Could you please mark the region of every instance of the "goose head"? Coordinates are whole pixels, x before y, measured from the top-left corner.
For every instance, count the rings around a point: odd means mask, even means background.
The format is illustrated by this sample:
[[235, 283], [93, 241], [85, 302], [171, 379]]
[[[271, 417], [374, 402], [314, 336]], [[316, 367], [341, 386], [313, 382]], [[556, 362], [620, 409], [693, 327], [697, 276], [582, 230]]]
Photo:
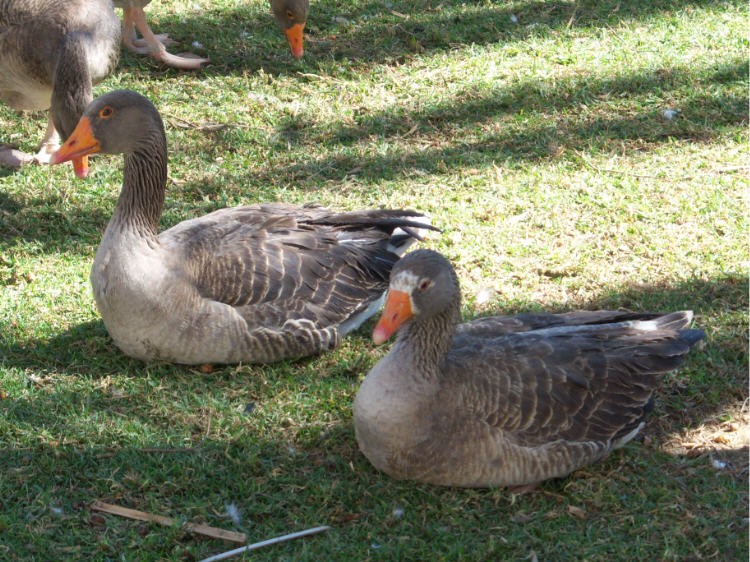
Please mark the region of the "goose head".
[[296, 58], [300, 58], [304, 55], [303, 40], [303, 32], [307, 19], [309, 8], [309, 0], [270, 0], [271, 7], [275, 17], [281, 26], [289, 44], [292, 54]]
[[90, 103], [74, 130], [52, 158], [52, 163], [57, 164], [96, 153], [119, 154], [128, 154], [142, 150], [148, 151], [152, 146], [154, 138], [163, 137], [163, 126], [161, 118], [157, 110], [147, 98], [135, 92], [127, 90], [116, 90], [101, 96]]
[[387, 297], [383, 313], [373, 332], [373, 341], [377, 344], [383, 343], [404, 325], [413, 322], [419, 322], [457, 311], [460, 304], [460, 285], [454, 269], [447, 259], [435, 251], [420, 249], [408, 254], [398, 261], [392, 269]]

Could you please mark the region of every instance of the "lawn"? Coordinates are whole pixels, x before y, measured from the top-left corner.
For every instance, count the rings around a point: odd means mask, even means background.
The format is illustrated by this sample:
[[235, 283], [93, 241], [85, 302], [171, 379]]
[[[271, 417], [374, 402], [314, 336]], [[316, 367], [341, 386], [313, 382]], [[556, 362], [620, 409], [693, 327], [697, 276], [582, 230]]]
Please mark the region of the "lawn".
[[[369, 340], [372, 321], [331, 354], [268, 366], [217, 366], [211, 371], [128, 359], [113, 345], [97, 313], [88, 281], [89, 268], [121, 186], [122, 159], [111, 155], [92, 159], [90, 178], [77, 181], [70, 166], [0, 169], [0, 560], [198, 560], [236, 546], [188, 532], [92, 511], [94, 500], [245, 533], [250, 543], [324, 523], [329, 532], [256, 551], [247, 560], [743, 560], [748, 556], [748, 44], [747, 2], [694, 0], [477, 0], [312, 0], [304, 59], [295, 61], [263, 0], [159, 0], [147, 8], [152, 27], [181, 41], [183, 51], [199, 40], [213, 64], [195, 73], [179, 72], [124, 52], [118, 68], [95, 92], [128, 87], [150, 96], [166, 120], [171, 167], [162, 227], [226, 206], [272, 201], [320, 203], [343, 210], [382, 206], [415, 208], [428, 213], [442, 230], [423, 244], [446, 254], [457, 267], [464, 294], [464, 318], [516, 311], [620, 308], [638, 311], [692, 309], [707, 338], [680, 370], [665, 377], [642, 437], [593, 466], [519, 496], [504, 490], [462, 490], [395, 481], [375, 471], [358, 451], [352, 426], [351, 403], [364, 374], [386, 351]], [[46, 113], [19, 114], [0, 106], [0, 140], [32, 152], [44, 132]]]

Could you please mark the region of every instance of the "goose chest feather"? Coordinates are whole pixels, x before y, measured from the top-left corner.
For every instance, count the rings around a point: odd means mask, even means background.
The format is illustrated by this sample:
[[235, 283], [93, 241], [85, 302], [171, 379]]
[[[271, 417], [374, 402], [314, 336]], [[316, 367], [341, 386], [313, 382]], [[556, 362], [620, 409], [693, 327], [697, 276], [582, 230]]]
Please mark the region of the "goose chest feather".
[[124, 154], [123, 184], [116, 208], [104, 234], [92, 267], [91, 280], [98, 309], [115, 344], [128, 355], [145, 360], [155, 359], [188, 364], [252, 362], [268, 362], [320, 353], [336, 346], [342, 337], [376, 312], [385, 290], [391, 267], [427, 225], [425, 217], [413, 211], [387, 210], [336, 213], [320, 207], [268, 204], [223, 209], [178, 224], [158, 234], [167, 177], [167, 147], [162, 120], [150, 101], [135, 92], [120, 90], [98, 97], [87, 109], [73, 134], [53, 157], [57, 164], [77, 156], [99, 152]]
[[563, 314], [532, 314], [488, 317], [460, 325], [460, 287], [452, 266], [442, 255], [428, 250], [417, 250], [403, 257], [393, 268], [385, 308], [372, 336], [380, 344], [399, 331], [392, 349], [369, 371], [354, 401], [354, 428], [361, 450], [376, 468], [394, 477], [442, 485], [471, 487], [526, 486], [565, 475], [600, 459], [632, 439], [643, 428], [645, 416], [652, 406], [652, 394], [663, 374], [679, 366], [692, 346], [705, 336], [701, 330], [687, 329], [692, 313], [645, 314], [611, 311], [582, 311]]

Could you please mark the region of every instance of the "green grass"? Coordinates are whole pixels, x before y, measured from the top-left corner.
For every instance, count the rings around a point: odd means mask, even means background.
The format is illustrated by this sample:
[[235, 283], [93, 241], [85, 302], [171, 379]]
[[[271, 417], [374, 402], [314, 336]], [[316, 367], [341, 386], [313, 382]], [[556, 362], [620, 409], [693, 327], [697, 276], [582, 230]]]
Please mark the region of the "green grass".
[[[114, 348], [95, 310], [87, 278], [93, 255], [120, 190], [121, 158], [96, 157], [89, 180], [77, 182], [68, 166], [0, 170], [0, 560], [195, 560], [233, 547], [181, 531], [95, 513], [88, 508], [94, 499], [247, 533], [251, 542], [325, 523], [334, 528], [326, 534], [256, 551], [252, 560], [530, 560], [739, 560], [747, 558], [748, 59], [746, 2], [642, 0], [561, 1], [313, 0], [305, 59], [295, 62], [262, 0], [162, 1], [149, 5], [150, 24], [184, 42], [201, 41], [214, 64], [196, 73], [180, 73], [127, 54], [97, 92], [126, 87], [148, 94], [166, 118], [171, 168], [163, 226], [225, 206], [265, 201], [318, 202], [344, 210], [386, 205], [428, 211], [442, 231], [424, 244], [445, 253], [457, 266], [465, 296], [465, 318], [506, 311], [617, 307], [635, 310], [693, 309], [708, 338], [681, 370], [666, 377], [642, 439], [595, 465], [520, 497], [501, 490], [442, 489], [393, 480], [375, 471], [357, 449], [351, 421], [351, 403], [364, 374], [386, 350], [372, 346], [365, 328], [332, 353], [292, 364], [217, 367], [213, 372], [130, 360]], [[47, 123], [43, 112], [19, 116], [4, 106], [0, 108], [0, 139], [32, 152]], [[233, 502], [243, 515], [238, 526], [225, 513]]]

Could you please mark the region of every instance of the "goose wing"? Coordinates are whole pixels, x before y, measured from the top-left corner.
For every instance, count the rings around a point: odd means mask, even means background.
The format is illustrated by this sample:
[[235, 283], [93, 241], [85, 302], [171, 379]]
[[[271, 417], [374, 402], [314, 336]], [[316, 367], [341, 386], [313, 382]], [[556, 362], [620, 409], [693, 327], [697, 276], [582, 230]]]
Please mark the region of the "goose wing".
[[502, 315], [480, 318], [458, 325], [456, 333], [457, 338], [466, 337], [485, 337], [494, 338], [501, 335], [564, 326], [574, 326], [602, 324], [632, 320], [645, 320], [658, 317], [659, 313], [634, 313], [622, 311], [613, 311], [601, 310], [599, 311], [577, 311], [559, 314], [549, 313], [528, 313], [504, 316]]
[[425, 227], [416, 220], [422, 215], [408, 211], [368, 211], [356, 213], [334, 213], [318, 207], [299, 207], [275, 204], [222, 209], [200, 218], [183, 222], [159, 235], [161, 243], [178, 251], [182, 267], [202, 297], [231, 305], [248, 315], [265, 314], [268, 322], [281, 323], [290, 318], [305, 318], [328, 325], [344, 321], [376, 299], [385, 291], [391, 267], [399, 257], [391, 243], [403, 243], [404, 239], [419, 236], [413, 231], [394, 235], [395, 230]]
[[[690, 312], [679, 312], [655, 318], [651, 315], [608, 323], [576, 323], [584, 317], [550, 318], [552, 327], [532, 327], [534, 322], [520, 322], [526, 331], [487, 337], [488, 321], [480, 322], [476, 328], [483, 337], [472, 337], [470, 328], [457, 336], [455, 346], [446, 360], [445, 373], [451, 380], [448, 391], [457, 393], [463, 409], [492, 429], [501, 431], [504, 438], [521, 446], [534, 447], [559, 440], [572, 442], [593, 441], [607, 443], [632, 436], [651, 405], [651, 394], [662, 374], [677, 367], [693, 344], [705, 336], [701, 331], [684, 329], [693, 317]], [[474, 377], [467, 379], [466, 372], [476, 373]]]

